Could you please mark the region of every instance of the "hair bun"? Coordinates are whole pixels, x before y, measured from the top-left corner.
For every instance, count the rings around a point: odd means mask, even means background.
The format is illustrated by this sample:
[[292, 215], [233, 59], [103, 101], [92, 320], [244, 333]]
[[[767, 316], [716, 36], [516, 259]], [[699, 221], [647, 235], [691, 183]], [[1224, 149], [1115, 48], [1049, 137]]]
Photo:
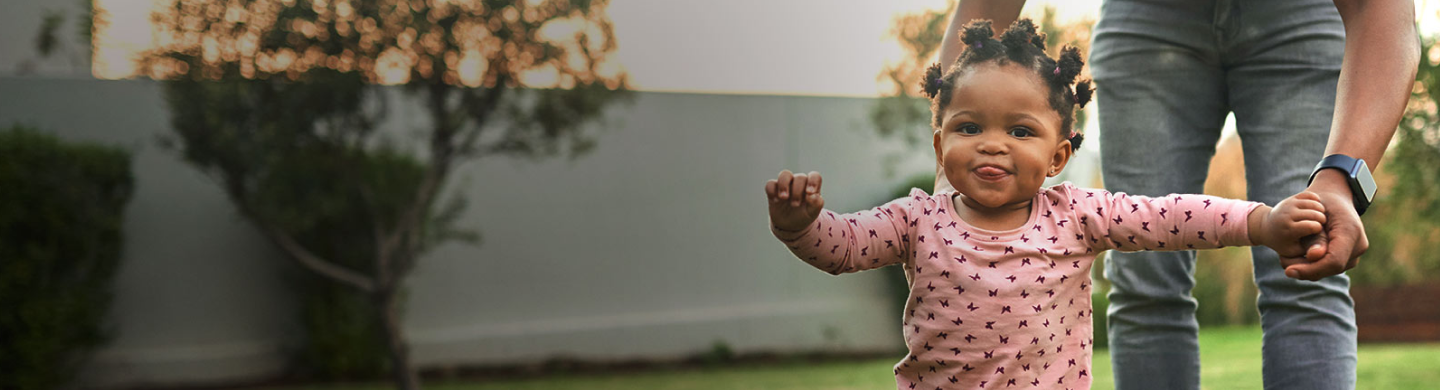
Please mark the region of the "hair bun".
[[1047, 34], [1040, 32], [1031, 38], [1031, 44], [1035, 46], [1043, 52], [1046, 48], [1046, 44]]
[[926, 71], [921, 83], [922, 91], [928, 98], [933, 99], [938, 95], [943, 85], [943, 75], [940, 63], [933, 63]]
[[[1000, 40], [1004, 43], [1006, 47], [1013, 51], [1022, 50], [1027, 46], [1033, 44], [1037, 36], [1037, 29], [1033, 21], [1027, 18], [1023, 18], [1017, 20], [1008, 27], [1001, 35]], [[1043, 52], [1043, 37], [1042, 40], [1041, 48]]]
[[1075, 100], [1076, 104], [1079, 108], [1083, 108], [1091, 99], [1093, 95], [1094, 89], [1091, 85], [1092, 84], [1091, 80], [1083, 80], [1075, 85]]
[[992, 38], [994, 35], [992, 28], [992, 22], [989, 20], [977, 20], [968, 24], [963, 28], [961, 40], [966, 46], [974, 46]]
[[1057, 64], [1059, 71], [1056, 80], [1065, 85], [1071, 84], [1080, 73], [1084, 63], [1080, 54], [1079, 49], [1073, 46], [1066, 45], [1061, 51]]

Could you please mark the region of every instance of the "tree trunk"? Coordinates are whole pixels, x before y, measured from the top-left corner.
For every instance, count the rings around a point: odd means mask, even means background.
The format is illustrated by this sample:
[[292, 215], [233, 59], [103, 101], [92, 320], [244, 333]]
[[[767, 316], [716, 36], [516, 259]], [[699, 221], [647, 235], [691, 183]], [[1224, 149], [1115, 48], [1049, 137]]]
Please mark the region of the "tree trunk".
[[401, 329], [401, 320], [398, 306], [396, 299], [398, 294], [394, 288], [385, 288], [377, 291], [376, 300], [380, 320], [382, 324], [382, 330], [390, 356], [393, 379], [398, 390], [420, 390], [418, 373], [413, 370], [410, 362], [408, 346]]

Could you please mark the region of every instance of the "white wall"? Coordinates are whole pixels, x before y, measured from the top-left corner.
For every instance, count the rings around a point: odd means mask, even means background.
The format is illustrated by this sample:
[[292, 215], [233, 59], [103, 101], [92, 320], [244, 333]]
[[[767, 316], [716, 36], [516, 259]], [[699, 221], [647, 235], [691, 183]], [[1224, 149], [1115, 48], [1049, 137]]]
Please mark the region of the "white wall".
[[293, 312], [278, 276], [285, 259], [236, 214], [213, 181], [159, 148], [155, 140], [168, 121], [155, 83], [136, 81], [110, 81], [0, 78], [0, 128], [17, 122], [37, 126], [67, 139], [95, 141], [127, 148], [134, 153], [135, 193], [125, 211], [123, 264], [117, 276], [111, 322], [117, 337], [95, 360], [91, 376], [98, 383], [164, 382], [240, 378], [271, 374], [281, 369], [280, 345], [286, 332], [286, 315]]
[[[897, 310], [879, 272], [832, 277], [793, 258], [768, 232], [762, 184], [782, 169], [823, 171], [828, 206], [848, 212], [883, 203], [902, 177], [886, 177], [881, 161], [897, 147], [877, 140], [867, 121], [870, 99], [844, 98], [638, 93], [634, 104], [613, 107], [608, 113], [617, 126], [601, 132], [595, 151], [570, 162], [563, 158], [533, 162], [496, 158], [472, 162], [455, 173], [449, 191], [469, 198], [470, 207], [462, 223], [483, 234], [480, 246], [453, 244], [438, 248], [422, 261], [412, 278], [406, 326], [418, 363], [424, 367], [532, 362], [554, 357], [593, 359], [664, 358], [703, 352], [720, 339], [738, 351], [891, 350], [901, 348]], [[126, 211], [124, 264], [118, 277], [112, 318], [119, 337], [91, 365], [86, 381], [100, 385], [227, 383], [268, 377], [284, 368], [294, 307], [279, 275], [293, 266], [236, 214], [213, 182], [156, 145], [155, 136], [169, 131], [167, 114], [156, 82], [0, 78], [0, 125], [27, 122], [67, 138], [121, 145], [135, 152], [136, 193]], [[413, 105], [392, 117], [389, 129], [412, 129], [425, 123]], [[927, 171], [932, 157], [918, 154], [902, 172]]]
[[[81, 38], [77, 21], [83, 11], [81, 2], [76, 0], [2, 0], [0, 4], [0, 75], [40, 75], [52, 78], [90, 78], [91, 56], [89, 44]], [[44, 17], [48, 11], [60, 11], [65, 17], [64, 21], [57, 29], [57, 49], [47, 58], [41, 58], [35, 44]]]

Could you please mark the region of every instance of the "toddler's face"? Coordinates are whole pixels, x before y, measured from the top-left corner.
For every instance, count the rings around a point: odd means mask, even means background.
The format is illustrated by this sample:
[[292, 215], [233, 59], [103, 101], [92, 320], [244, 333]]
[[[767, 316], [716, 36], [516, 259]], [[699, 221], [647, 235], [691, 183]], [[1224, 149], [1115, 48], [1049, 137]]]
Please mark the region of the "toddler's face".
[[1060, 115], [1047, 103], [1048, 90], [1039, 76], [1032, 71], [1013, 64], [1002, 65], [985, 63], [975, 65], [957, 78], [949, 105], [943, 108], [941, 126], [935, 131], [934, 140], [938, 161], [951, 185], [966, 197], [987, 207], [995, 208], [1031, 200], [1046, 177], [1055, 175], [1063, 168], [1071, 153], [1070, 141], [1063, 138]]

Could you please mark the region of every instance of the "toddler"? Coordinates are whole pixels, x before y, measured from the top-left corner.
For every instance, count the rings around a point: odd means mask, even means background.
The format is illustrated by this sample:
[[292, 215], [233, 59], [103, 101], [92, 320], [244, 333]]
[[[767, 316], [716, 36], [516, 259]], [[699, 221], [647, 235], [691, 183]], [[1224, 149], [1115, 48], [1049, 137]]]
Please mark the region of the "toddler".
[[765, 184], [773, 233], [801, 260], [832, 275], [901, 264], [911, 287], [901, 320], [908, 353], [894, 368], [898, 389], [1023, 388], [1088, 389], [1091, 382], [1091, 264], [1100, 251], [1183, 250], [1255, 245], [1270, 246], [1283, 256], [1320, 258], [1324, 248], [1303, 248], [1300, 238], [1320, 232], [1326, 216], [1315, 194], [1300, 193], [1270, 208], [1262, 204], [1203, 195], [1178, 195], [1150, 198], [1076, 187], [1068, 183], [1041, 189], [1044, 178], [1059, 174], [1084, 137], [1072, 131], [1075, 107], [1087, 104], [1092, 92], [1088, 81], [1074, 82], [1084, 66], [1077, 48], [1065, 47], [1057, 60], [1044, 53], [1044, 38], [1029, 19], [1016, 21], [997, 41], [987, 20], [971, 23], [962, 34], [966, 49], [951, 69], [929, 68], [922, 86], [932, 102], [935, 153], [953, 190], [929, 194], [914, 188], [908, 196], [867, 211], [841, 215], [822, 208], [821, 175], [783, 172]]

